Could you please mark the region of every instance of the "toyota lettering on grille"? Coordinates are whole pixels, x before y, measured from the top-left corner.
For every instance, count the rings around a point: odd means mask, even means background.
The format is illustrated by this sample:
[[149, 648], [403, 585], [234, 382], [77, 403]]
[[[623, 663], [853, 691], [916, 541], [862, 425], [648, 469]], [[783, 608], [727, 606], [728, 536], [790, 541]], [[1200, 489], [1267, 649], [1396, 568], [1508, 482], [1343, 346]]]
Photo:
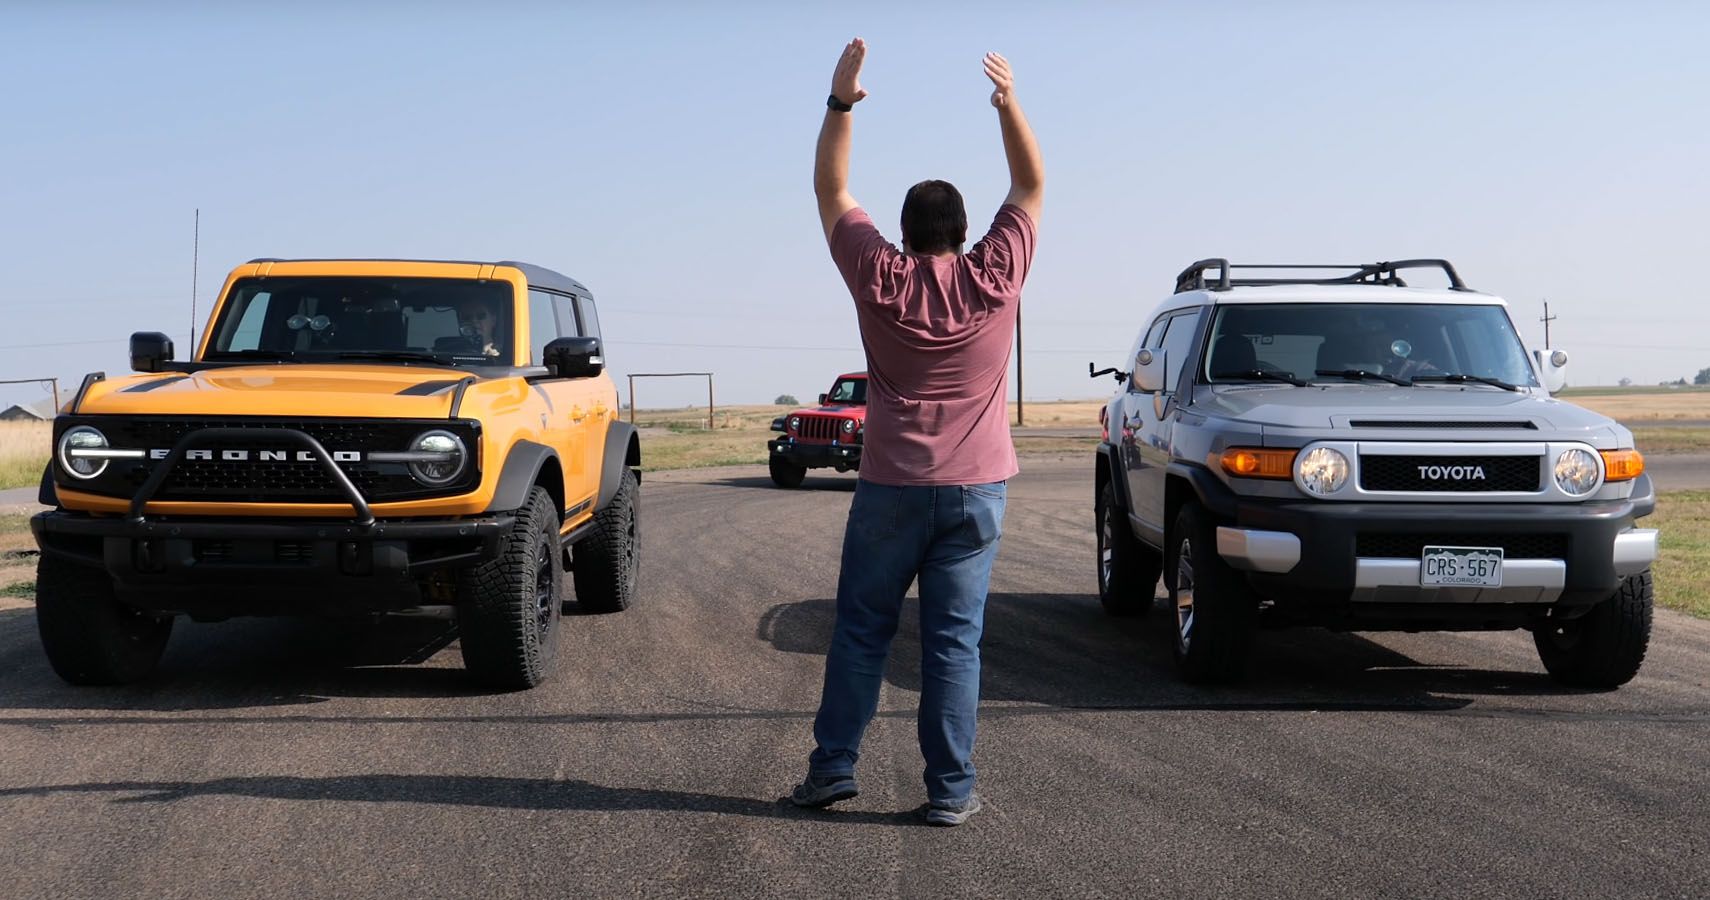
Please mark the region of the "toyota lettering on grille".
[[[188, 461], [275, 462], [314, 462], [318, 459], [312, 451], [296, 450], [204, 449], [193, 449], [185, 452], [184, 458]], [[363, 451], [330, 451], [334, 462], [362, 462]], [[155, 448], [148, 453], [151, 460], [164, 460], [170, 453], [169, 449]]]
[[1482, 466], [1456, 466], [1422, 465], [1417, 467], [1421, 480], [1437, 481], [1442, 480], [1466, 481], [1477, 480], [1487, 480]]

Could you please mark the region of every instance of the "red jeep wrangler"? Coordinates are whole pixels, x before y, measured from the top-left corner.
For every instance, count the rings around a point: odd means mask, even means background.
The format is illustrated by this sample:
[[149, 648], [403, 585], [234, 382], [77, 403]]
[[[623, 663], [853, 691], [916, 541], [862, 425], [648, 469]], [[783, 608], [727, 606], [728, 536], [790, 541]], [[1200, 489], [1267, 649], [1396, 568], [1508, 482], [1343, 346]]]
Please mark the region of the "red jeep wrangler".
[[867, 373], [860, 372], [839, 375], [830, 392], [820, 395], [818, 409], [799, 409], [774, 420], [770, 429], [782, 433], [782, 437], [768, 441], [770, 475], [779, 487], [794, 488], [801, 484], [808, 468], [833, 467], [839, 472], [858, 470], [862, 449], [867, 388]]

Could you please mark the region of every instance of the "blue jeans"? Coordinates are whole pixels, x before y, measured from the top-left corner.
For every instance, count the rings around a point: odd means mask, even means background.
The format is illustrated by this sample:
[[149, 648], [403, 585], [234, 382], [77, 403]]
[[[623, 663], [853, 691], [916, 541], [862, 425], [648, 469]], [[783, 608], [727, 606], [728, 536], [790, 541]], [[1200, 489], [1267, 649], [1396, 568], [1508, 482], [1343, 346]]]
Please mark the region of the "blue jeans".
[[905, 594], [919, 577], [922, 691], [917, 725], [928, 798], [933, 804], [959, 806], [972, 794], [975, 772], [971, 757], [975, 738], [980, 672], [979, 647], [990, 575], [999, 543], [1006, 498], [1006, 483], [927, 487], [886, 486], [859, 480], [844, 537], [834, 636], [827, 658], [822, 699], [813, 730], [817, 745], [809, 760], [810, 776], [853, 775], [864, 730], [876, 711], [882, 676]]

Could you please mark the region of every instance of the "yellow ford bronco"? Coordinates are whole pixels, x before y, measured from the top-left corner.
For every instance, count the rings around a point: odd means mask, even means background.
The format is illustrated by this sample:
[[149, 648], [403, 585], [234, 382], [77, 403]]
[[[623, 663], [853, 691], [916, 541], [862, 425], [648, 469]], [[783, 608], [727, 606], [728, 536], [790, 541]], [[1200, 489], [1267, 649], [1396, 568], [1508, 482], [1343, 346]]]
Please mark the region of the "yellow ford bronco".
[[45, 511], [31, 521], [41, 552], [36, 590], [39, 631], [48, 658], [60, 677], [77, 684], [130, 682], [152, 673], [177, 615], [210, 621], [241, 615], [455, 614], [466, 668], [481, 682], [500, 687], [533, 687], [551, 673], [568, 567], [580, 608], [609, 613], [630, 605], [638, 576], [639, 445], [633, 428], [618, 419], [616, 389], [604, 366], [595, 300], [583, 285], [554, 271], [522, 263], [261, 259], [237, 267], [227, 279], [190, 362], [174, 361], [173, 343], [162, 333], [137, 333], [131, 339], [132, 376], [89, 375], [54, 425], [54, 453], [41, 487]]

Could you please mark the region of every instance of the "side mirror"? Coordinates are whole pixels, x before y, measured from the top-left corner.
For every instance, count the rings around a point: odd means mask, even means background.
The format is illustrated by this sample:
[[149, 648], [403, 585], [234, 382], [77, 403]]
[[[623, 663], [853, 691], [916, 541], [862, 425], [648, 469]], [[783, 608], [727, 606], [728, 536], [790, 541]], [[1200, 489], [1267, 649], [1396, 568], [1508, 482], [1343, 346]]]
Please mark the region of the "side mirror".
[[545, 365], [556, 378], [579, 378], [596, 376], [604, 370], [604, 362], [600, 339], [593, 337], [562, 337], [553, 340], [546, 345], [543, 355]]
[[826, 393], [820, 393], [818, 396], [818, 404], [822, 406], [826, 404], [829, 395]]
[[1166, 354], [1163, 349], [1143, 349], [1136, 356], [1130, 379], [1130, 385], [1132, 389], [1140, 392], [1155, 393], [1163, 390], [1165, 381], [1165, 360]]
[[1543, 385], [1551, 395], [1558, 392], [1566, 386], [1566, 367], [1568, 363], [1568, 355], [1565, 351], [1557, 349], [1552, 351], [1534, 350], [1533, 353]]
[[135, 332], [130, 339], [130, 349], [131, 367], [133, 371], [152, 373], [163, 371], [165, 363], [171, 362], [174, 357], [174, 346], [170, 337], [163, 333], [155, 332]]

